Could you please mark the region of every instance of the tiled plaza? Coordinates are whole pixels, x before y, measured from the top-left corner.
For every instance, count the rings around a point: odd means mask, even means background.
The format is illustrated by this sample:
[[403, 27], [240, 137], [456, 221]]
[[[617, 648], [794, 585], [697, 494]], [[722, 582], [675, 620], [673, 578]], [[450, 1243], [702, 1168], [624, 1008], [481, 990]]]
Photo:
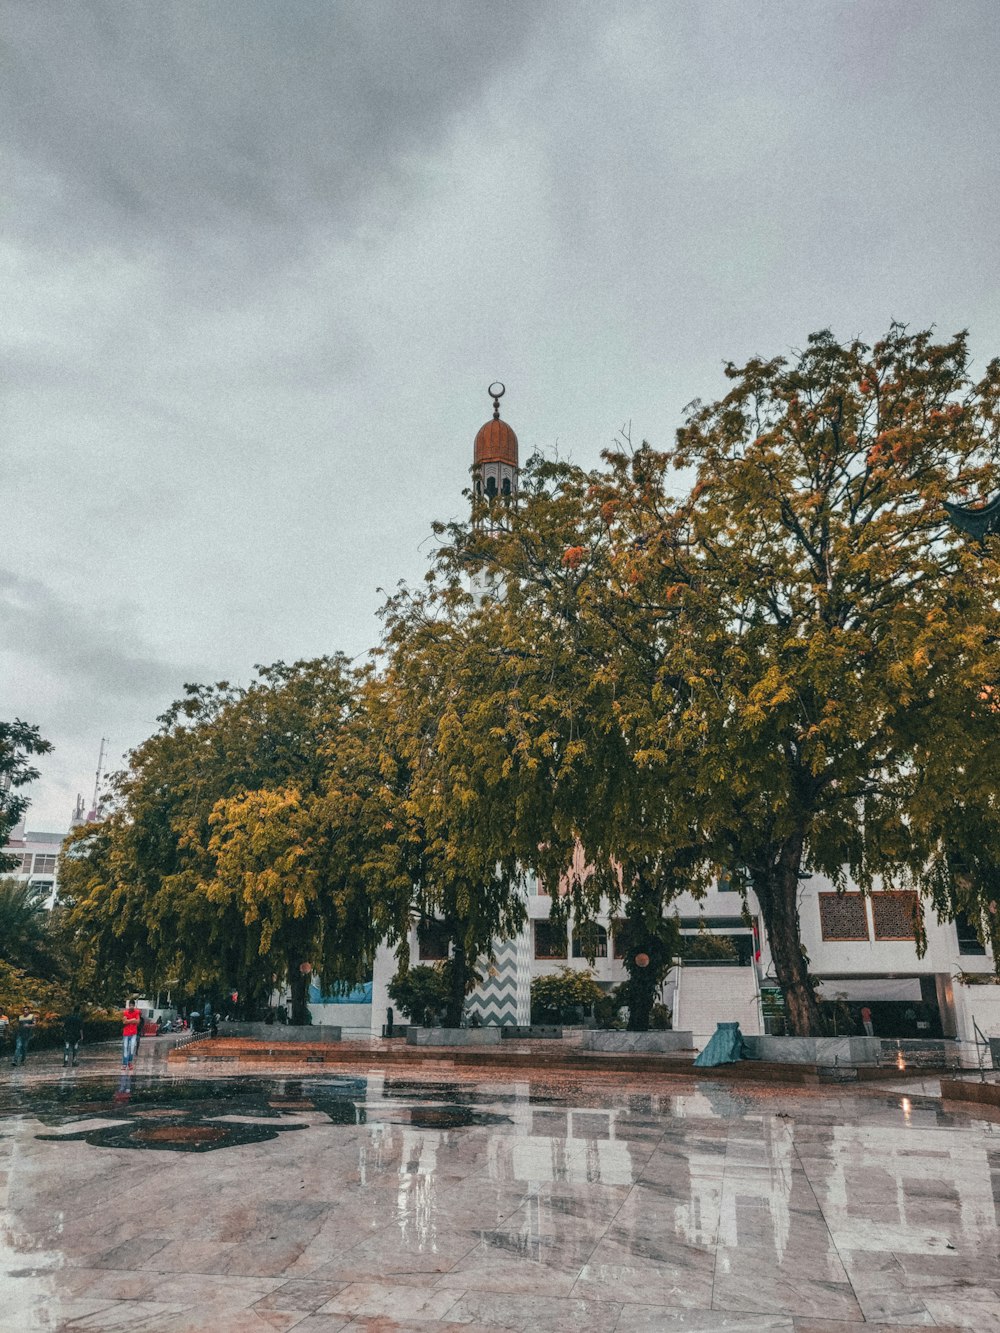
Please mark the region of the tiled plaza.
[[585, 1330], [596, 1333], [648, 1330], [794, 1330], [799, 1333], [918, 1328], [1000, 1329], [1000, 1124], [951, 1111], [913, 1091], [755, 1088], [688, 1078], [595, 1082], [407, 1080], [379, 1074], [218, 1078], [169, 1074], [163, 1061], [147, 1058], [130, 1081], [116, 1077], [110, 1053], [64, 1075], [51, 1056], [0, 1076], [0, 1328], [234, 1333], [272, 1329], [330, 1333], [340, 1330]]

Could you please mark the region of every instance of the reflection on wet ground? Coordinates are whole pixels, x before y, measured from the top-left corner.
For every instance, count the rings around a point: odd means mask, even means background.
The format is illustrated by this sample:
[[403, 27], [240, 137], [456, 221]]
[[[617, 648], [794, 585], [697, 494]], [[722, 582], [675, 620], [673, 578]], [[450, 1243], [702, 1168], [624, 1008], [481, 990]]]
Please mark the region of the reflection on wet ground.
[[68, 1075], [41, 1071], [0, 1081], [0, 1246], [0, 1329], [246, 1330], [434, 1329], [775, 1330], [839, 1333], [855, 1327], [1000, 1329], [1000, 1127], [911, 1092], [764, 1087], [638, 1077], [608, 1085], [574, 1077], [511, 1080], [363, 1076], [231, 1077]]
[[[312, 1111], [313, 1124], [324, 1118], [334, 1125], [366, 1124], [369, 1113], [366, 1078], [280, 1081], [243, 1077], [214, 1080], [168, 1080], [123, 1074], [118, 1078], [89, 1078], [8, 1086], [0, 1103], [0, 1116], [14, 1112], [32, 1115], [44, 1125], [60, 1127], [58, 1133], [39, 1133], [37, 1139], [54, 1142], [84, 1141], [92, 1146], [198, 1152], [268, 1141], [281, 1132], [306, 1128], [303, 1123], [287, 1123], [289, 1117]], [[377, 1113], [380, 1120], [428, 1129], [451, 1129], [510, 1121], [508, 1116], [473, 1107], [469, 1090], [454, 1088], [451, 1100], [442, 1100], [442, 1089], [408, 1084], [403, 1088], [387, 1087], [380, 1095], [388, 1100]], [[115, 1122], [68, 1133], [64, 1127], [98, 1118]], [[394, 1104], [413, 1099], [414, 1106]], [[145, 1123], [156, 1118], [155, 1127]]]

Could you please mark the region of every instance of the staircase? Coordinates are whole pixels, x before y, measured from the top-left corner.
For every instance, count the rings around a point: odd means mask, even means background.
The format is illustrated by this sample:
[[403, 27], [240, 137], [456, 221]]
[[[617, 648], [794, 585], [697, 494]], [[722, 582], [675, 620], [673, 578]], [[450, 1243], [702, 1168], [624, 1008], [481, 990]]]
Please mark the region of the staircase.
[[745, 966], [722, 967], [714, 966], [688, 966], [679, 968], [673, 1026], [692, 1031], [694, 1047], [702, 1050], [720, 1022], [738, 1022], [744, 1035], [759, 1035], [761, 1030], [754, 968]]

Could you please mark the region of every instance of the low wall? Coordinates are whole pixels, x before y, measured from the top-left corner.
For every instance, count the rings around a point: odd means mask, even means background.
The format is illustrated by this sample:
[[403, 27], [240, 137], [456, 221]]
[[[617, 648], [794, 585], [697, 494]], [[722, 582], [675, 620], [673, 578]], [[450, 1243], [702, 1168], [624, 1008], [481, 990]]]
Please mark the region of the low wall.
[[580, 1049], [601, 1052], [636, 1052], [667, 1053], [694, 1050], [693, 1032], [685, 1030], [664, 1030], [640, 1032], [609, 1030], [590, 1030], [583, 1033]]
[[[341, 1027], [328, 1024], [320, 1024], [296, 1026], [258, 1022], [231, 1022], [218, 1025], [219, 1036], [225, 1038], [245, 1037], [272, 1043], [287, 1042], [318, 1043], [337, 1042], [341, 1040]], [[203, 1031], [199, 1036], [208, 1036]]]
[[878, 1037], [804, 1037], [744, 1036], [744, 1045], [747, 1059], [780, 1063], [830, 1066], [847, 1065], [878, 1065], [882, 1043]]
[[458, 1028], [428, 1028], [410, 1027], [407, 1032], [406, 1040], [408, 1045], [454, 1047], [472, 1046], [500, 1045], [501, 1031], [500, 1027]]
[[965, 1101], [1000, 1108], [1000, 1085], [989, 1082], [941, 1078], [941, 1095], [944, 1100]]
[[898, 1063], [901, 1055], [904, 1063], [902, 1067], [927, 1068], [955, 1067], [961, 1063], [961, 1046], [956, 1040], [942, 1038], [881, 1038], [881, 1063], [886, 1064]]

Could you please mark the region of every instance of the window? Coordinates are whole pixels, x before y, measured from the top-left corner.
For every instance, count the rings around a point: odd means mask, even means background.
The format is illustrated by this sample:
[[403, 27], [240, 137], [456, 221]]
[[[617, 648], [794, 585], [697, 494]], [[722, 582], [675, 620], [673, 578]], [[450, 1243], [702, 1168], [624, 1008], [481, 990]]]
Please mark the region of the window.
[[869, 940], [868, 924], [864, 896], [859, 893], [820, 893], [819, 901], [822, 938], [827, 941]]
[[875, 940], [915, 940], [915, 929], [916, 915], [919, 910], [918, 897], [915, 892], [880, 892], [872, 895], [872, 903]]
[[986, 955], [986, 949], [979, 937], [976, 925], [965, 912], [957, 912], [955, 918], [955, 923], [958, 940], [959, 955], [973, 955], [982, 956]]
[[607, 931], [597, 923], [583, 923], [573, 931], [573, 948], [572, 952], [574, 958], [607, 958]]
[[536, 921], [534, 925], [535, 939], [535, 947], [534, 954], [536, 959], [566, 959], [568, 952], [566, 926], [547, 921]]
[[418, 956], [421, 961], [431, 961], [446, 960], [449, 956], [449, 936], [444, 922], [431, 918], [423, 918], [418, 925]]
[[14, 873], [30, 874], [32, 865], [32, 853], [25, 852], [20, 854], [20, 863], [14, 866]]
[[504, 477], [502, 484], [502, 494], [506, 497], [510, 497], [511, 493], [511, 483], [509, 477]]
[[41, 874], [55, 874], [56, 869], [57, 857], [55, 854], [36, 854], [34, 864], [34, 872], [36, 875]]
[[489, 476], [486, 480], [486, 494], [488, 499], [496, 498], [497, 490], [496, 478], [493, 476]]

